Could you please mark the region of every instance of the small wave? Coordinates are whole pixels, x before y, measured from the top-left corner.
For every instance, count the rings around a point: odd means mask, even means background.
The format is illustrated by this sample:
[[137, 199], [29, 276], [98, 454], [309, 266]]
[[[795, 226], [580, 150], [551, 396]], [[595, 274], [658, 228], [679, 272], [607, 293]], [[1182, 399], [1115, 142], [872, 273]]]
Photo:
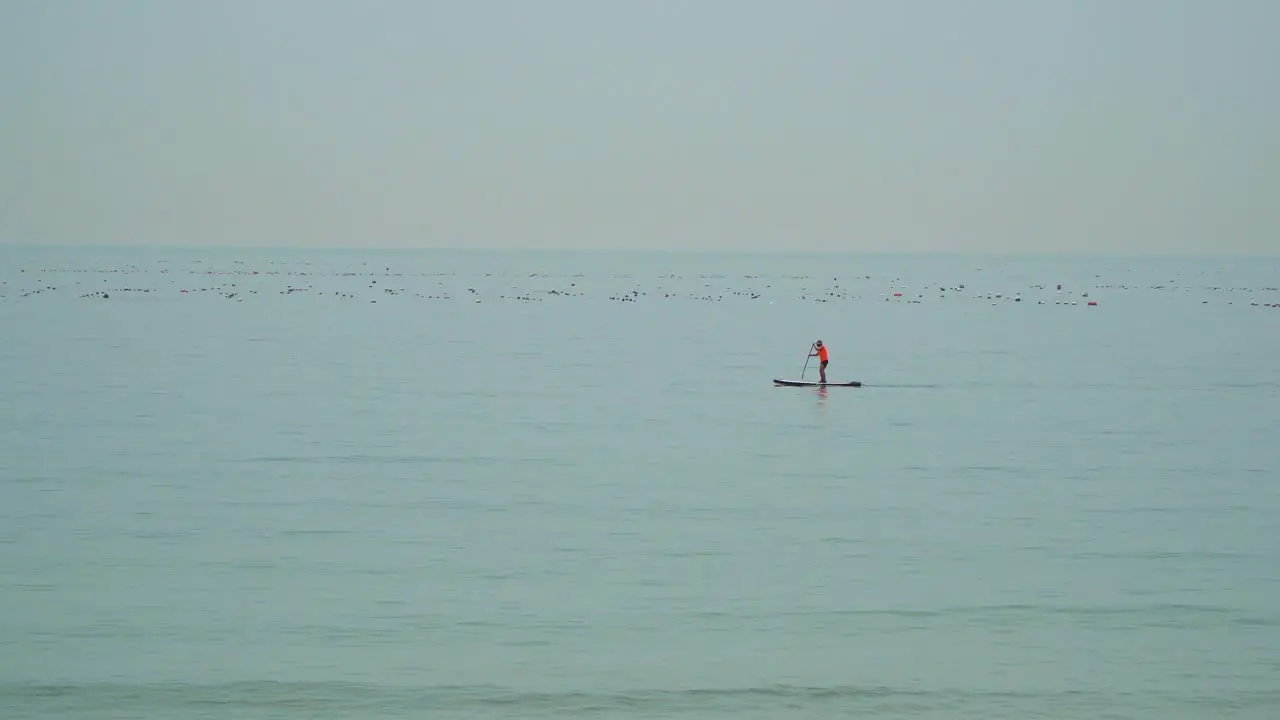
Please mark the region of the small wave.
[[647, 689], [606, 691], [524, 691], [487, 685], [422, 687], [388, 686], [331, 682], [237, 682], [211, 685], [177, 684], [20, 684], [0, 685], [12, 706], [61, 713], [98, 712], [114, 715], [124, 712], [169, 711], [215, 706], [224, 713], [269, 708], [281, 716], [314, 717], [316, 713], [358, 716], [366, 712], [470, 710], [484, 712], [500, 709], [538, 716], [585, 715], [623, 711], [634, 713], [781, 711], [801, 708], [832, 710], [843, 709], [937, 711], [967, 700], [985, 704], [1018, 698], [1051, 700], [1052, 694], [1039, 693], [934, 691], [875, 687], [839, 686], [814, 687], [782, 684], [727, 688]]
[[1050, 707], [1071, 715], [1096, 716], [1140, 702], [1147, 712], [1156, 706], [1183, 707], [1192, 702], [1211, 711], [1225, 707], [1266, 709], [1280, 707], [1280, 691], [1233, 693], [1228, 699], [1176, 693], [1110, 693], [1079, 691], [1029, 691], [918, 689], [849, 685], [811, 686], [780, 684], [741, 687], [649, 689], [602, 691], [533, 691], [487, 685], [419, 687], [326, 682], [239, 682], [213, 685], [177, 684], [0, 684], [0, 694], [8, 708], [55, 717], [79, 714], [98, 716], [216, 710], [220, 713], [271, 712], [272, 717], [348, 717], [429, 712], [462, 712], [484, 716], [538, 717], [696, 714], [771, 717], [796, 714], [857, 712], [889, 717], [933, 717], [961, 713], [974, 716], [1043, 715]]
[[510, 457], [486, 456], [451, 456], [411, 455], [378, 455], [354, 454], [349, 455], [315, 456], [268, 456], [248, 458], [241, 461], [248, 463], [317, 464], [366, 464], [370, 465], [391, 464], [446, 464], [451, 463], [464, 464], [487, 463], [509, 463], [514, 461]]
[[[955, 617], [964, 617], [969, 622], [985, 626], [1034, 625], [1065, 620], [1082, 626], [1187, 628], [1201, 625], [1205, 623], [1257, 627], [1280, 626], [1280, 617], [1261, 617], [1247, 614], [1243, 609], [1212, 605], [1149, 603], [1130, 605], [1076, 605], [1020, 604], [958, 606], [931, 608], [812, 609], [780, 613], [781, 616], [812, 619], [821, 618], [871, 618], [878, 617], [917, 621], [908, 629], [917, 628], [920, 621], [953, 622]], [[701, 615], [704, 619], [742, 617], [726, 614], [706, 613]], [[764, 616], [744, 619], [764, 620]]]

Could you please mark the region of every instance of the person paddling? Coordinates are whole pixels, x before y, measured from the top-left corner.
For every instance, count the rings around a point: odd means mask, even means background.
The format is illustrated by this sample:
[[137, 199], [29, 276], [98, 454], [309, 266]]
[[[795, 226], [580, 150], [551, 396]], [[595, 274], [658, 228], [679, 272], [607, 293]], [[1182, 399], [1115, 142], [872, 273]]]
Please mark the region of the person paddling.
[[826, 377], [825, 372], [828, 362], [828, 351], [822, 340], [818, 340], [813, 344], [809, 357], [818, 357], [819, 361], [820, 383], [826, 384]]

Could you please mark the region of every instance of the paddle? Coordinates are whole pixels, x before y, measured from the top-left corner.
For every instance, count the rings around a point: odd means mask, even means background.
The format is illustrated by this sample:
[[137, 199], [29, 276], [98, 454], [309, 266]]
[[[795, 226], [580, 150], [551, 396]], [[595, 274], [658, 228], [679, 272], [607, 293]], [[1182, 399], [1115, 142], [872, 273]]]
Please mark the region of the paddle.
[[815, 345], [812, 344], [807, 352], [806, 357], [805, 364], [801, 374], [800, 379], [803, 381], [805, 371], [807, 371], [807, 365], [814, 349]]

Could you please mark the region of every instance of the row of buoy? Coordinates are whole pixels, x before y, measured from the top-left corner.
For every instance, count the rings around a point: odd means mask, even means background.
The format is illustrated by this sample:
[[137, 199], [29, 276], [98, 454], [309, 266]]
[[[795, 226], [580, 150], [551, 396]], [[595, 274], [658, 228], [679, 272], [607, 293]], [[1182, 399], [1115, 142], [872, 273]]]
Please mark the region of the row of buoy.
[[[1002, 293], [995, 293], [994, 296], [991, 294], [986, 295], [984, 299], [1000, 299], [1004, 297]], [[903, 297], [903, 292], [895, 291], [891, 294], [895, 298], [899, 298]], [[1087, 306], [1098, 306], [1097, 301], [1088, 301]], [[1015, 302], [1021, 302], [1021, 296], [1015, 296], [1011, 299]], [[1054, 304], [1067, 304], [1061, 301], [1059, 301]], [[1088, 293], [1084, 293], [1081, 297], [1088, 297]], [[1069, 304], [1076, 305], [1077, 303], [1072, 300]], [[912, 300], [913, 303], [919, 303], [919, 300]], [[1046, 304], [1043, 300], [1037, 304]], [[1059, 284], [1058, 288], [1060, 291], [1061, 287]], [[959, 287], [963, 290], [963, 285]], [[890, 298], [885, 298], [887, 302]], [[917, 296], [922, 298], [922, 295]]]
[[[834, 276], [832, 282], [841, 283], [815, 293], [807, 288], [801, 288], [800, 300], [824, 303], [837, 303], [850, 300], [874, 300], [877, 294], [886, 301], [921, 304], [921, 300], [969, 298], [1043, 305], [1047, 304], [1098, 307], [1100, 302], [1089, 298], [1090, 292], [1064, 291], [1062, 284], [1029, 284], [1030, 288], [1040, 289], [1040, 293], [1033, 290], [1028, 298], [1022, 298], [1019, 293], [974, 292], [967, 290], [965, 285], [950, 285], [946, 283], [927, 283], [908, 287], [898, 278], [886, 283], [884, 278], [877, 282], [885, 292], [869, 292], [864, 295], [854, 292]], [[178, 289], [181, 282], [170, 276], [164, 284], [171, 283], [170, 288], [117, 288], [109, 292], [114, 295], [126, 292], [160, 294], [177, 291], [186, 294], [213, 292], [236, 301], [245, 296], [255, 296], [261, 293], [291, 295], [301, 293], [314, 293], [354, 299], [356, 295], [329, 290], [318, 292], [313, 286], [296, 286], [286, 282], [284, 288], [261, 287], [257, 289], [238, 289], [236, 281], [212, 287]], [[737, 276], [730, 275], [706, 274], [685, 276], [668, 274], [660, 276], [664, 280], [675, 280], [686, 278], [695, 285], [703, 285], [693, 293], [675, 291], [660, 284], [652, 297], [669, 299], [684, 298], [714, 302], [722, 302], [727, 299], [743, 298], [752, 300], [761, 299], [773, 304], [773, 299], [763, 297], [765, 293], [776, 292], [782, 288], [773, 289], [770, 283], [763, 288], [741, 289], [723, 288], [723, 296], [709, 283], [697, 282], [701, 280], [715, 280]], [[201, 276], [210, 274], [229, 275], [337, 275], [345, 277], [364, 275], [369, 281], [364, 287], [370, 289], [382, 288], [383, 296], [410, 295], [421, 298], [449, 299], [450, 295], [443, 282], [429, 295], [409, 289], [397, 289], [385, 287], [386, 281], [368, 277], [379, 273], [361, 273], [349, 272], [333, 273], [261, 271], [253, 270], [233, 272], [211, 271], [192, 273]], [[486, 290], [486, 295], [492, 298], [507, 300], [542, 301], [546, 295], [558, 297], [580, 297], [586, 295], [576, 287], [576, 283], [570, 283], [567, 289], [544, 289], [522, 288], [512, 284], [509, 293], [496, 298]], [[624, 302], [635, 302], [649, 293], [636, 290], [609, 293], [609, 300]], [[28, 297], [38, 294], [70, 289], [49, 285], [32, 289], [20, 294], [14, 291], [10, 297]], [[1280, 303], [1271, 298], [1260, 301], [1251, 297], [1250, 305], [1280, 309]], [[1141, 290], [1143, 286], [1113, 285], [1092, 285], [1089, 289], [1109, 287], [1130, 290]], [[1154, 285], [1151, 289], [1164, 289], [1175, 292], [1190, 291], [1194, 288], [1172, 287], [1168, 285]], [[1211, 287], [1206, 289], [1216, 291], [1250, 292], [1250, 288]], [[78, 294], [82, 298], [105, 298], [110, 296], [105, 292]], [[478, 302], [481, 290], [474, 287], [466, 287], [466, 291]], [[786, 279], [801, 279], [814, 280], [814, 276], [785, 276]], [[474, 273], [485, 277], [502, 276], [506, 273]], [[769, 276], [745, 275], [748, 280], [760, 280]], [[527, 277], [556, 277], [534, 272]], [[93, 272], [93, 270], [69, 269], [63, 272]], [[635, 277], [630, 275], [612, 275], [615, 279]], [[136, 266], [131, 266], [123, 272], [136, 272]], [[98, 272], [122, 272], [122, 270], [98, 270]], [[456, 275], [456, 273], [430, 273], [434, 275]], [[1211, 304], [1211, 300], [1201, 299], [1202, 304]], [[581, 274], [560, 276], [578, 278]], [[862, 277], [853, 277], [853, 281], [862, 281]], [[0, 280], [0, 284], [7, 285], [7, 280]], [[46, 273], [51, 271], [47, 268], [39, 270]], [[6, 286], [4, 290], [18, 290]], [[169, 271], [159, 268], [161, 274]], [[389, 276], [402, 276], [400, 272]], [[1226, 298], [1227, 304], [1231, 304], [1230, 298]], [[19, 268], [20, 273], [29, 271]], [[936, 290], [938, 295], [929, 295]], [[1261, 288], [1267, 290], [1280, 288]], [[301, 282], [309, 282], [309, 278]]]

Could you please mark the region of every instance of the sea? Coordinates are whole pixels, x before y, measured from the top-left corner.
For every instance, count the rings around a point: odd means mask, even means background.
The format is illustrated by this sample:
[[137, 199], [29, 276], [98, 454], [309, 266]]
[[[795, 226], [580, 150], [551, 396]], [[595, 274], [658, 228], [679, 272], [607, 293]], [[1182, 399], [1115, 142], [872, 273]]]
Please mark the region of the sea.
[[[1280, 259], [1029, 256], [139, 248], [31, 248], [0, 246], [0, 716], [9, 720], [413, 718], [931, 718], [1275, 720], [1280, 709]], [[820, 338], [829, 349], [828, 380], [862, 387], [775, 387], [773, 379], [818, 379], [809, 346]]]

